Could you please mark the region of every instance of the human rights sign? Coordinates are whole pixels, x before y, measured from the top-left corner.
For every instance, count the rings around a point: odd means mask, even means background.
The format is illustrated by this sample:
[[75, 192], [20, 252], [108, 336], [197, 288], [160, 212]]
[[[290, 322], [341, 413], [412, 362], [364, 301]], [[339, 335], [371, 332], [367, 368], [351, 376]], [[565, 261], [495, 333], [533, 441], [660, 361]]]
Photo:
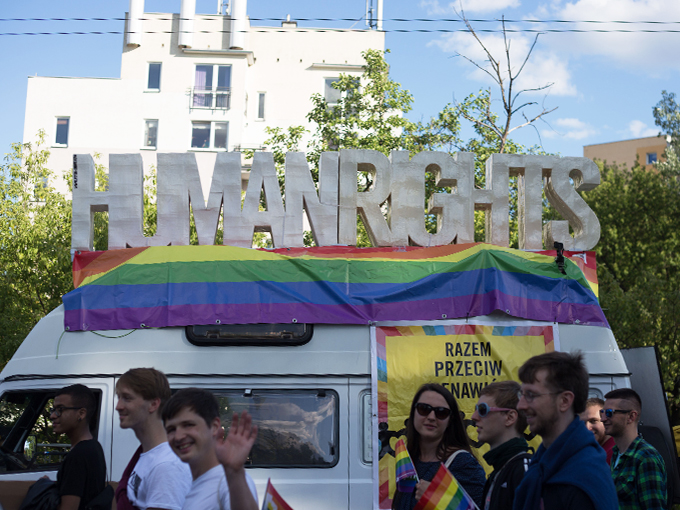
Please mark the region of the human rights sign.
[[[521, 321], [493, 322], [486, 320], [459, 321], [416, 323], [405, 325], [382, 323], [372, 329], [373, 393], [374, 425], [374, 475], [375, 479], [374, 508], [386, 509], [391, 507], [391, 498], [395, 490], [394, 459], [394, 445], [398, 438], [405, 435], [405, 422], [408, 418], [412, 399], [419, 387], [425, 383], [438, 383], [452, 391], [464, 416], [473, 445], [476, 440], [476, 432], [470, 420], [481, 389], [492, 382], [511, 379], [516, 380], [519, 367], [530, 357], [559, 349], [558, 326], [553, 323]], [[486, 445], [479, 450], [479, 456], [489, 449]]]

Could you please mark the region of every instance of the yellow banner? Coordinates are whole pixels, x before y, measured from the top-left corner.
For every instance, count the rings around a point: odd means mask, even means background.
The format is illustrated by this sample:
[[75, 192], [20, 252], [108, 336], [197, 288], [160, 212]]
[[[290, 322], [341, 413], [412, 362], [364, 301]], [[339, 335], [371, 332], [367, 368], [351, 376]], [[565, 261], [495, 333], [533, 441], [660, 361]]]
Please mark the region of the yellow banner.
[[[379, 440], [378, 449], [374, 453], [374, 462], [377, 468], [376, 498], [380, 509], [391, 508], [391, 498], [395, 491], [394, 446], [398, 438], [405, 434], [405, 422], [408, 418], [412, 398], [423, 383], [438, 383], [450, 390], [456, 399], [464, 418], [472, 444], [478, 447], [475, 427], [470, 419], [482, 388], [492, 382], [511, 379], [516, 381], [519, 367], [532, 356], [559, 349], [556, 325], [543, 323], [529, 322], [519, 324], [459, 323], [439, 323], [435, 325], [389, 326], [375, 327], [372, 336], [374, 405], [377, 405], [377, 419], [373, 429]], [[489, 449], [486, 444], [477, 450], [478, 458], [486, 468], [481, 456]], [[534, 440], [536, 448], [540, 441]]]

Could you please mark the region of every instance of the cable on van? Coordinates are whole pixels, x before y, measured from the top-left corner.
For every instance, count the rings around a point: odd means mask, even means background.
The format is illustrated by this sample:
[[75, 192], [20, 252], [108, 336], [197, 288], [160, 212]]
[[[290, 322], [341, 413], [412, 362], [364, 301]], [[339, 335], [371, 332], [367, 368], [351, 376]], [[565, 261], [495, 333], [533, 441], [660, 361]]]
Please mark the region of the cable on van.
[[[108, 338], [122, 338], [131, 334], [136, 331], [138, 330], [134, 329], [133, 329], [128, 332], [124, 334], [116, 336], [112, 336], [104, 335], [95, 331], [89, 331], [92, 333], [101, 337]], [[65, 329], [60, 336], [57, 345], [56, 355], [55, 359], [58, 359], [60, 344], [65, 333], [67, 333]]]

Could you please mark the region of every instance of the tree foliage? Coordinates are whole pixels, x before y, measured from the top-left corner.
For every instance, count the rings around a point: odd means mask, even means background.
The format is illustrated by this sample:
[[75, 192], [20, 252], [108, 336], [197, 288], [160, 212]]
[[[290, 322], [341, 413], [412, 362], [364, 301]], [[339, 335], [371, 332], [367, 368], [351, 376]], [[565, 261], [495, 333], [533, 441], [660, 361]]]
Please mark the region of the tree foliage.
[[[620, 347], [656, 346], [660, 352], [662, 373], [675, 423], [680, 421], [680, 172], [680, 162], [672, 147], [667, 150], [667, 162], [659, 163], [651, 172], [638, 165], [630, 169], [606, 166], [601, 163], [601, 185], [582, 195], [601, 221], [601, 238], [596, 249], [598, 260], [598, 277], [600, 284], [600, 301]], [[672, 129], [672, 124], [661, 120], [657, 122], [662, 129]], [[673, 118], [678, 112], [669, 112], [664, 118]], [[664, 92], [664, 101], [672, 97]]]
[[44, 133], [40, 132], [35, 143], [13, 144], [11, 153], [7, 155], [0, 169], [0, 300], [0, 368], [4, 365], [37, 321], [61, 303], [61, 297], [72, 288], [70, 251], [71, 231], [71, 203], [50, 185], [51, 174], [46, 165], [50, 152], [44, 148]]
[[669, 92], [662, 90], [662, 98], [653, 109], [653, 113], [655, 120], [655, 124], [660, 127], [662, 132], [671, 136], [671, 145], [676, 153], [680, 153], [680, 107], [675, 99], [675, 93]]

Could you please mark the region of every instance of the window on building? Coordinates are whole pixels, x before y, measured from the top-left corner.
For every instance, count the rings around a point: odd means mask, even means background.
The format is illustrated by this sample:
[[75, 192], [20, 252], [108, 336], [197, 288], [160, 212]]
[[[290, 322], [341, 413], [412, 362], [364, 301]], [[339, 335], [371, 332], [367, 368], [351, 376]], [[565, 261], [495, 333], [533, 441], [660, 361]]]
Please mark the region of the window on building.
[[216, 149], [226, 149], [228, 145], [228, 122], [218, 122], [196, 121], [192, 123], [192, 135], [191, 148]]
[[67, 147], [68, 145], [69, 123], [70, 119], [67, 117], [61, 117], [57, 119], [55, 141], [55, 145]]
[[258, 95], [258, 110], [257, 119], [260, 120], [264, 120], [265, 116], [265, 93], [263, 92], [259, 92]]
[[657, 153], [655, 152], [651, 153], [647, 153], [646, 156], [646, 164], [652, 164], [657, 162]]
[[160, 90], [161, 64], [162, 63], [149, 63], [148, 70], [148, 75], [147, 90]]
[[[198, 108], [206, 108], [229, 109], [230, 105], [231, 66], [217, 65], [197, 65], [195, 71], [195, 80], [193, 92], [192, 106]], [[214, 80], [215, 75], [217, 79]]]
[[326, 101], [329, 105], [333, 105], [338, 103], [341, 98], [342, 92], [332, 86], [334, 83], [339, 81], [339, 78], [325, 78], [325, 86], [324, 97]]
[[144, 147], [149, 148], [157, 148], [157, 141], [158, 119], [149, 119], [145, 121]]

